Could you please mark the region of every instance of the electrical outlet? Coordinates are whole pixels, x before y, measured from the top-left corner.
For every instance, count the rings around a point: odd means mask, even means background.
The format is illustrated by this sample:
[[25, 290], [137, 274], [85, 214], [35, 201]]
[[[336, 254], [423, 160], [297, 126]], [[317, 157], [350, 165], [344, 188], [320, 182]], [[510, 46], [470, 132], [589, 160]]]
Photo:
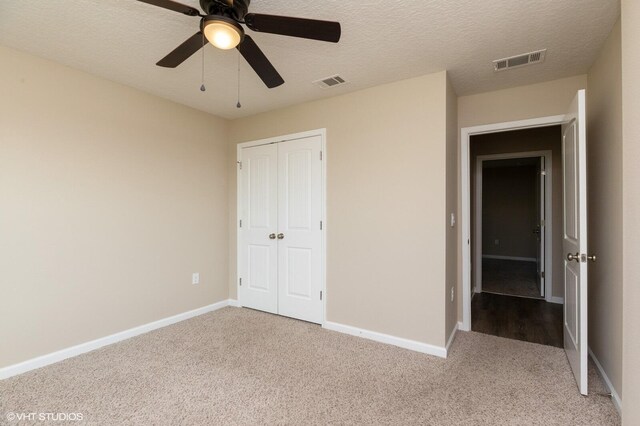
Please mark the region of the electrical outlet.
[[454, 300], [454, 287], [451, 287], [451, 302], [455, 301]]
[[192, 284], [194, 285], [199, 284], [200, 278], [199, 273], [193, 273], [192, 276]]

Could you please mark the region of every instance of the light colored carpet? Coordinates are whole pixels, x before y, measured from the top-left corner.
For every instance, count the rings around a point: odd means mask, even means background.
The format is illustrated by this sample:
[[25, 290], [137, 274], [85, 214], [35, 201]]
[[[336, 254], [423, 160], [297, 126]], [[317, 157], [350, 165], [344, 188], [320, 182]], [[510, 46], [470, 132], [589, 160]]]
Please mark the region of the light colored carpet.
[[537, 266], [535, 262], [520, 261], [496, 259], [485, 259], [482, 260], [482, 288], [483, 292], [534, 298], [541, 298], [537, 277]]
[[474, 333], [458, 333], [448, 360], [325, 330], [315, 325], [241, 308], [226, 308], [0, 382], [0, 414], [15, 412], [81, 412], [88, 424], [123, 425], [309, 424], [546, 425], [615, 425], [621, 422], [610, 399], [597, 393], [605, 392], [601, 381], [591, 372], [591, 396], [583, 397], [578, 392], [562, 349]]

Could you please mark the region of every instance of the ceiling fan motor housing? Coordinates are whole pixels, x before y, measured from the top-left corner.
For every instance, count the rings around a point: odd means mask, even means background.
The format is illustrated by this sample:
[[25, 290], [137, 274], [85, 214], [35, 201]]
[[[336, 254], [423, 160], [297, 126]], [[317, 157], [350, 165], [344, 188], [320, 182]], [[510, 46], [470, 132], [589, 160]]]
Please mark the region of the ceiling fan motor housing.
[[248, 9], [250, 4], [250, 0], [200, 0], [200, 5], [205, 14], [210, 15], [220, 15], [228, 17], [237, 21], [243, 21], [245, 16], [248, 12]]

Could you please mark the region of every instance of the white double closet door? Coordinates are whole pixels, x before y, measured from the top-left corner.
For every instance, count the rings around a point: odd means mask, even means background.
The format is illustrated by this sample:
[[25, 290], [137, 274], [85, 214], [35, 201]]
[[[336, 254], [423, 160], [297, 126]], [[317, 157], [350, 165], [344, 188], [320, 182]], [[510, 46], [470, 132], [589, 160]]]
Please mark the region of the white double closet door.
[[323, 318], [322, 285], [322, 198], [321, 136], [307, 138], [244, 148], [241, 152], [240, 217], [239, 240], [239, 302], [243, 306], [321, 324]]

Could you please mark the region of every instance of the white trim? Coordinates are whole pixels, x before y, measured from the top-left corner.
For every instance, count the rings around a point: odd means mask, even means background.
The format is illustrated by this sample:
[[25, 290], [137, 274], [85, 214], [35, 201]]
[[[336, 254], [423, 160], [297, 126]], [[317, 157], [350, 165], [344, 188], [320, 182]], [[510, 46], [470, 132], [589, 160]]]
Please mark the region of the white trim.
[[241, 239], [241, 230], [240, 223], [243, 213], [243, 200], [241, 199], [242, 189], [242, 148], [239, 143], [237, 147], [236, 182], [236, 217], [235, 221], [236, 233], [236, 294], [239, 306], [242, 307], [242, 302], [240, 299], [240, 294], [241, 264], [240, 264], [242, 256], [240, 241]]
[[454, 328], [449, 337], [447, 343], [445, 347], [445, 358], [449, 355], [450, 348], [456, 336], [459, 325], [458, 321], [454, 327]]
[[403, 348], [443, 358], [447, 358], [447, 348], [441, 347], [408, 339], [398, 337], [359, 328], [329, 321], [325, 321], [322, 327], [328, 330], [334, 331], [371, 340], [400, 347]]
[[620, 415], [622, 415], [622, 403], [621, 399], [616, 391], [607, 375], [599, 361], [591, 349], [589, 347], [588, 352], [594, 362], [600, 375], [608, 389], [611, 394], [612, 400], [615, 407]]
[[134, 337], [139, 335], [211, 312], [231, 305], [229, 300], [223, 300], [223, 301], [142, 325], [110, 335], [63, 349], [18, 363], [0, 369], [0, 380], [4, 379], [36, 369], [73, 357]]
[[237, 144], [238, 149], [247, 148], [257, 146], [277, 143], [300, 139], [308, 138], [316, 136], [321, 136], [324, 142], [326, 138], [326, 128], [322, 128], [298, 133], [291, 134], [272, 137], [258, 140], [242, 142]]
[[553, 240], [552, 224], [553, 218], [553, 208], [552, 203], [553, 199], [552, 150], [516, 152], [486, 155], [480, 155], [476, 157], [476, 183], [474, 195], [476, 201], [474, 238], [475, 242], [475, 292], [482, 292], [482, 265], [481, 258], [487, 258], [531, 261], [536, 262], [536, 258], [523, 258], [482, 255], [482, 201], [483, 179], [483, 163], [486, 161], [506, 159], [531, 158], [544, 157], [546, 175], [544, 192], [545, 197], [544, 256], [545, 260], [544, 265], [545, 276], [544, 281], [544, 290], [545, 300], [549, 301], [553, 292], [553, 273], [552, 268], [553, 258], [552, 254]]
[[537, 262], [537, 258], [523, 257], [506, 256], [494, 255], [487, 255], [483, 254], [482, 257], [484, 259], [507, 260], [519, 261], [532, 262]]
[[321, 235], [321, 251], [322, 255], [321, 264], [321, 282], [323, 294], [323, 310], [322, 323], [326, 322], [327, 314], [327, 290], [326, 286], [327, 268], [327, 239], [326, 237], [328, 232], [327, 209], [327, 178], [328, 180], [327, 168], [328, 156], [326, 138], [326, 128], [315, 131], [320, 133], [321, 139], [322, 160], [321, 163], [321, 201], [322, 205], [321, 210], [321, 219], [323, 225]]
[[[326, 284], [327, 268], [326, 262], [327, 256], [327, 241], [326, 237], [328, 224], [327, 217], [327, 158], [326, 127], [314, 130], [252, 141], [237, 143], [237, 161], [242, 163], [242, 149], [257, 146], [277, 143], [319, 136], [321, 139], [321, 150], [322, 154], [321, 169], [321, 195], [322, 199], [321, 214], [322, 227], [321, 240], [321, 280], [322, 302], [323, 304], [321, 326], [326, 322], [327, 292]], [[242, 175], [241, 171], [237, 166], [237, 180], [236, 199], [237, 203], [236, 228], [236, 289], [238, 297], [237, 306], [241, 306], [239, 279], [240, 275], [241, 239], [241, 230], [239, 223], [242, 217]]]
[[530, 128], [543, 127], [562, 124], [565, 120], [565, 115], [547, 117], [469, 127], [462, 128], [460, 141], [461, 147], [460, 153], [461, 162], [460, 167], [461, 189], [461, 210], [462, 230], [461, 236], [462, 258], [463, 310], [463, 330], [468, 332], [471, 328], [471, 270], [470, 257], [470, 224], [471, 220], [470, 207], [470, 137], [474, 135]]
[[235, 307], [240, 307], [240, 305], [237, 299], [228, 299], [228, 306]]
[[551, 296], [548, 300], [547, 298], [547, 302], [551, 303], [560, 304], [564, 304], [564, 299], [563, 297], [555, 296]]

